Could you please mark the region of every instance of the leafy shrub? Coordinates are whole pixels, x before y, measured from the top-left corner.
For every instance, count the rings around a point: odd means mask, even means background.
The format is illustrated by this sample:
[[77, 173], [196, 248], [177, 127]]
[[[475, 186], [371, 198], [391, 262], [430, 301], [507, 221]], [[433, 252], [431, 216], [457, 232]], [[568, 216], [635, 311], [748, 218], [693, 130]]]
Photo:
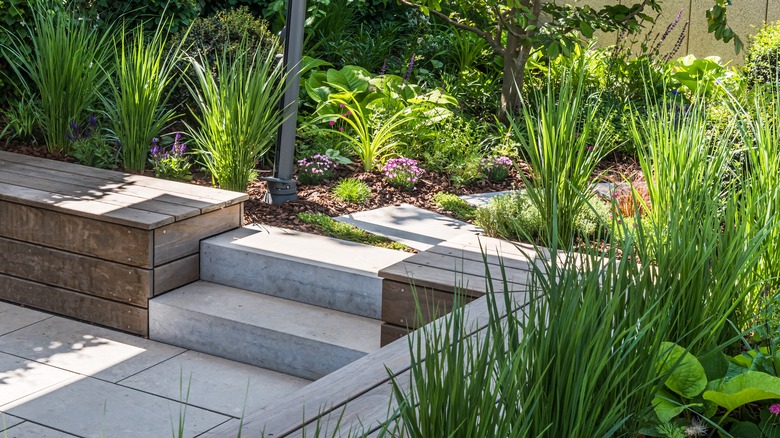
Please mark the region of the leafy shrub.
[[332, 178], [333, 173], [337, 166], [327, 155], [316, 154], [310, 157], [298, 160], [298, 180], [303, 184], [313, 185]]
[[748, 82], [752, 85], [776, 81], [778, 77], [780, 64], [780, 21], [773, 24], [765, 24], [754, 36], [750, 37], [750, 42], [745, 54], [744, 72]]
[[332, 192], [336, 198], [349, 203], [363, 204], [371, 197], [371, 191], [367, 184], [359, 180], [352, 178], [346, 178], [337, 183], [332, 190]]
[[[508, 194], [496, 196], [484, 207], [477, 208], [475, 215], [475, 222], [490, 236], [522, 241], [543, 242], [547, 239], [547, 220], [540, 213], [535, 201], [524, 191], [519, 191]], [[573, 232], [575, 236], [584, 237], [591, 237], [602, 231], [603, 225], [610, 223], [610, 206], [594, 196], [584, 202], [585, 208], [579, 211], [573, 222]]]
[[188, 156], [186, 143], [182, 142], [180, 133], [176, 133], [173, 142], [168, 150], [160, 145], [157, 138], [152, 139], [152, 146], [150, 150], [150, 161], [155, 177], [181, 181], [188, 181], [192, 179], [191, 170], [190, 172], [191, 163]]
[[412, 191], [416, 189], [416, 185], [420, 177], [425, 173], [424, 169], [420, 168], [416, 160], [403, 157], [398, 158], [394, 158], [388, 161], [383, 168], [383, 172], [390, 185], [405, 191]]
[[277, 131], [283, 120], [278, 103], [284, 93], [284, 67], [275, 60], [275, 51], [260, 52], [258, 45], [251, 49], [247, 42], [243, 42], [234, 55], [223, 50], [216, 66], [217, 78], [212, 75], [212, 66], [206, 57], [190, 58], [199, 81], [190, 88], [201, 115], [195, 117], [197, 129], [187, 124], [190, 135], [196, 144], [198, 155], [212, 176], [212, 180], [219, 183], [223, 189], [238, 191], [245, 191], [248, 185], [256, 177], [255, 164], [268, 151], [275, 140]]
[[496, 156], [492, 157], [486, 157], [481, 161], [482, 169], [487, 179], [493, 182], [498, 182], [502, 181], [508, 177], [510, 170], [513, 165], [512, 161], [509, 157], [503, 156]]
[[68, 138], [72, 143], [70, 147], [71, 155], [81, 164], [93, 167], [108, 169], [114, 169], [117, 167], [118, 155], [118, 150], [102, 135], [100, 126], [94, 115], [90, 115], [86, 124], [81, 127], [74, 121], [71, 122]]
[[470, 204], [456, 195], [449, 193], [439, 192], [434, 195], [433, 200], [437, 206], [452, 213], [458, 219], [467, 221], [474, 220], [475, 216], [476, 207]]

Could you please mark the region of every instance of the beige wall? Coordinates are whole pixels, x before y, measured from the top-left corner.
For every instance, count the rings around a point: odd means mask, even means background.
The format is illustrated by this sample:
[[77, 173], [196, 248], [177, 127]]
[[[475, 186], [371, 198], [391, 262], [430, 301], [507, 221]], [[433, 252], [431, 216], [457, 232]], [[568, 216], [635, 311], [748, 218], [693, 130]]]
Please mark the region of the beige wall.
[[[689, 21], [688, 32], [676, 57], [691, 53], [698, 57], [719, 56], [724, 60], [732, 60], [736, 63], [742, 62], [742, 54], [736, 55], [734, 51], [733, 42], [725, 43], [718, 41], [708, 32], [705, 11], [714, 4], [714, 0], [662, 0], [663, 13], [657, 20], [653, 33], [662, 33], [668, 25], [672, 22], [679, 11], [683, 9], [682, 17], [679, 24], [661, 47], [661, 54], [668, 53], [673, 47], [685, 22]], [[728, 20], [730, 25], [741, 38], [745, 45], [749, 44], [749, 36], [753, 34], [766, 22], [774, 22], [780, 20], [780, 0], [733, 0], [733, 5], [728, 8]], [[569, 3], [577, 5], [588, 5], [595, 8], [608, 4], [614, 4], [614, 0], [565, 0]], [[616, 40], [616, 35], [603, 35], [599, 36], [599, 45], [607, 45], [614, 44]], [[621, 3], [636, 4], [638, 0], [620, 0]]]

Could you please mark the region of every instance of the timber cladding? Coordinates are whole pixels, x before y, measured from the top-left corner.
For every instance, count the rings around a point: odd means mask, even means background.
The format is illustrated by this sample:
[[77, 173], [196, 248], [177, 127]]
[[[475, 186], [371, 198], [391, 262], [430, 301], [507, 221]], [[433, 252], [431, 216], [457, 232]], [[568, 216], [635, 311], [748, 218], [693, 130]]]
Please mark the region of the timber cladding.
[[533, 248], [473, 234], [465, 234], [454, 239], [444, 242], [379, 271], [379, 275], [382, 279], [382, 312], [381, 345], [384, 346], [452, 311], [455, 305], [463, 305], [483, 296], [490, 291], [501, 292], [506, 288], [508, 292], [525, 294], [532, 263], [539, 263], [535, 258]]
[[203, 239], [241, 226], [245, 194], [161, 180], [31, 157], [0, 151], [0, 299], [37, 308], [141, 335], [148, 336], [148, 299], [199, 279], [199, 243]]

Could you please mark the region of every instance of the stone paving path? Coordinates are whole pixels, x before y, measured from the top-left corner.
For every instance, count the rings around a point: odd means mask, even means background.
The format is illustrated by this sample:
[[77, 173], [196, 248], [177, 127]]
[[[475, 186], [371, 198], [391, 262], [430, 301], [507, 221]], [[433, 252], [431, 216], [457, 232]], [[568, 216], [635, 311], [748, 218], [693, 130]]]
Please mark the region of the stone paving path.
[[254, 412], [306, 385], [309, 381], [172, 346], [6, 303], [0, 302], [0, 436], [11, 438], [44, 437], [178, 437], [179, 421], [183, 417], [183, 436], [195, 437], [229, 421], [238, 422], [243, 412]]

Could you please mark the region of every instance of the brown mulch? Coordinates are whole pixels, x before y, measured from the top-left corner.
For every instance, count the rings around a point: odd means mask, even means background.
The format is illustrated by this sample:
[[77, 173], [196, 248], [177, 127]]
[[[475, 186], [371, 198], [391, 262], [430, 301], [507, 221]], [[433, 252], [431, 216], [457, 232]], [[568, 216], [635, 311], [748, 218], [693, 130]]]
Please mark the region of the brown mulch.
[[[279, 206], [265, 203], [266, 183], [259, 180], [251, 184], [247, 191], [251, 198], [245, 205], [245, 224], [256, 223], [292, 229], [305, 232], [320, 233], [316, 227], [302, 222], [297, 216], [300, 212], [320, 213], [333, 217], [368, 210], [405, 203], [442, 214], [449, 215], [434, 203], [433, 196], [440, 191], [461, 195], [510, 190], [523, 186], [516, 169], [512, 169], [509, 178], [499, 183], [493, 183], [485, 180], [464, 186], [454, 186], [446, 176], [433, 173], [425, 173], [413, 192], [405, 192], [389, 185], [380, 172], [365, 172], [357, 165], [340, 166], [332, 180], [316, 185], [298, 185], [298, 199]], [[638, 165], [633, 158], [616, 155], [612, 155], [599, 165], [596, 173], [603, 181], [622, 182], [625, 175], [630, 179], [638, 172]], [[341, 179], [349, 177], [356, 178], [366, 183], [371, 190], [371, 197], [363, 204], [352, 204], [338, 200], [331, 192], [334, 185]], [[47, 152], [44, 146], [12, 142], [3, 149], [13, 152], [44, 158], [69, 162], [76, 162], [72, 157]], [[193, 184], [211, 185], [210, 178], [200, 173], [194, 173]], [[271, 176], [271, 169], [265, 169], [260, 171], [260, 176]], [[523, 172], [528, 172], [527, 164], [519, 163]], [[148, 170], [145, 174], [152, 175]]]

